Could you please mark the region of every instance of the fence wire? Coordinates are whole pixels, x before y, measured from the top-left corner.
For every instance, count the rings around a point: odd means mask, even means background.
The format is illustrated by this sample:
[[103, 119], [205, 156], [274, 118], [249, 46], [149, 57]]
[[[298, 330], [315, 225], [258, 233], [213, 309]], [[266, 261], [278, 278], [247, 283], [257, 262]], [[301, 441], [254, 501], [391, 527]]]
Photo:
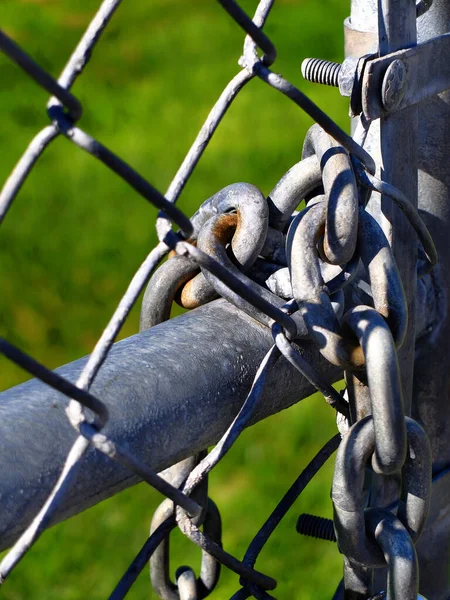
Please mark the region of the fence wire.
[[[70, 89], [82, 73], [121, 0], [104, 0], [57, 81], [10, 38], [0, 31], [0, 49], [51, 95], [46, 109], [51, 123], [35, 135], [0, 192], [0, 218], [2, 222], [24, 182], [46, 148], [60, 135], [97, 159], [160, 210], [156, 224], [159, 242], [139, 267], [74, 385], [1, 338], [0, 351], [8, 358], [70, 399], [66, 414], [77, 435], [58, 481], [38, 515], [0, 563], [1, 583], [36, 542], [72, 486], [89, 446], [121, 463], [167, 497], [155, 515], [151, 534], [109, 598], [123, 599], [149, 559], [152, 567], [152, 584], [162, 599], [206, 598], [216, 586], [221, 564], [240, 575], [241, 588], [232, 598], [274, 598], [267, 592], [276, 588], [276, 580], [255, 568], [256, 559], [288, 509], [329, 456], [339, 448], [333, 494], [335, 513], [340, 517], [335, 526], [340, 549], [353, 565], [351, 569], [386, 567], [385, 556], [394, 551], [385, 539], [378, 539], [377, 526], [383, 522], [393, 537], [399, 528], [411, 555], [406, 585], [417, 594], [413, 543], [421, 532], [429, 500], [429, 445], [420, 426], [404, 417], [395, 351], [405, 333], [407, 316], [402, 286], [388, 243], [377, 223], [364, 208], [372, 189], [381, 192], [397, 203], [416, 231], [426, 258], [419, 277], [437, 262], [433, 241], [418, 214], [401, 192], [375, 177], [376, 166], [371, 156], [295, 86], [270, 68], [276, 58], [276, 47], [262, 30], [274, 0], [261, 0], [252, 20], [233, 0], [218, 0], [227, 13], [246, 33], [240, 70], [220, 95], [166, 192], [162, 194], [124, 160], [78, 126], [84, 109]], [[189, 458], [176, 466], [177, 485], [170, 484], [102, 431], [109, 417], [106, 402], [89, 391], [133, 305], [150, 279], [144, 300], [141, 324], [147, 328], [166, 319], [174, 298], [190, 309], [221, 295], [272, 329], [274, 342], [260, 366], [245, 402], [221, 440], [209, 454]], [[242, 561], [222, 548], [220, 514], [207, 494], [207, 475], [230, 449], [252, 416], [271, 368], [282, 355], [303, 374], [338, 412], [341, 432], [328, 441], [291, 487], [250, 544]], [[256, 188], [229, 186], [204, 203], [190, 220], [175, 204], [233, 100], [251, 79], [259, 79], [290, 99], [317, 122], [306, 139], [303, 160], [286, 174], [266, 200]], [[331, 363], [353, 371], [365, 367], [372, 398], [372, 416], [358, 421], [355, 417], [355, 398], [341, 396], [306, 362], [294, 340], [309, 337]], [[374, 472], [384, 475], [403, 470], [405, 482], [397, 517], [385, 511], [364, 513], [363, 483], [365, 466], [371, 459]], [[168, 536], [176, 526], [204, 552], [199, 579], [189, 568], [178, 573], [175, 584], [168, 579]], [[362, 267], [370, 285], [374, 306], [355, 305], [344, 312], [343, 292]], [[419, 511], [410, 503], [407, 489], [418, 481], [424, 502]], [[154, 277], [159, 277], [169, 291], [167, 297], [155, 294]], [[386, 382], [387, 394], [375, 394], [380, 370]], [[363, 457], [356, 466], [354, 444], [364, 446]], [[308, 198], [307, 208], [298, 215], [295, 211], [301, 198]], [[171, 250], [174, 255], [156, 272], [158, 265]], [[397, 588], [392, 598], [410, 598]], [[412, 455], [420, 456], [421, 477]]]

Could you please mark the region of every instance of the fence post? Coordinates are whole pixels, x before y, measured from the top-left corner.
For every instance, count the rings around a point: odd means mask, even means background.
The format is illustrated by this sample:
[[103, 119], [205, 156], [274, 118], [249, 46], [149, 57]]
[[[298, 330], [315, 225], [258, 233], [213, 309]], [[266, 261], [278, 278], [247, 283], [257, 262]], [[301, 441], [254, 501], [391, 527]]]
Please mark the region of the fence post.
[[[414, 343], [414, 301], [418, 298], [415, 289], [415, 261], [410, 261], [416, 250], [407, 239], [412, 240], [409, 229], [398, 210], [382, 202], [382, 212], [373, 205], [370, 210], [376, 214], [393, 246], [394, 254], [401, 273], [408, 302], [410, 327], [399, 356], [402, 373], [406, 410], [426, 427], [433, 451], [433, 500], [426, 530], [418, 544], [421, 580], [420, 589], [426, 597], [438, 600], [448, 599], [450, 592], [450, 477], [448, 470], [450, 463], [450, 402], [448, 397], [450, 364], [448, 300], [450, 291], [450, 247], [448, 240], [450, 221], [450, 166], [448, 162], [450, 139], [450, 92], [446, 91], [431, 99], [380, 120], [379, 127], [371, 126], [366, 146], [383, 170], [383, 179], [399, 187], [414, 204], [418, 198], [419, 210], [434, 239], [439, 255], [439, 263], [432, 275], [426, 276], [418, 285], [418, 294], [425, 294], [436, 307], [436, 323]], [[381, 39], [380, 53], [385, 54], [401, 48], [415, 45], [415, 3], [403, 0], [351, 0], [351, 20], [346, 23], [346, 53], [359, 56], [377, 51], [379, 30]], [[434, 0], [433, 6], [417, 20], [417, 42], [420, 43], [450, 31], [450, 0]], [[382, 503], [389, 495], [388, 489], [379, 490], [378, 501]], [[386, 225], [386, 216], [393, 226]]]
[[[413, 417], [423, 422], [429, 436], [433, 453], [433, 469], [435, 480], [431, 507], [427, 528], [418, 544], [418, 550], [424, 594], [431, 598], [448, 598], [450, 594], [450, 438], [450, 409], [449, 386], [450, 360], [450, 319], [448, 303], [450, 295], [450, 246], [448, 237], [450, 224], [450, 166], [448, 160], [450, 149], [450, 91], [447, 91], [419, 105], [419, 142], [418, 146], [419, 186], [419, 206], [424, 212], [423, 216], [436, 244], [440, 258], [436, 270], [431, 277], [436, 291], [436, 300], [439, 308], [440, 320], [417, 345], [414, 379]], [[430, 10], [418, 20], [418, 42], [450, 32], [450, 0], [436, 0]]]

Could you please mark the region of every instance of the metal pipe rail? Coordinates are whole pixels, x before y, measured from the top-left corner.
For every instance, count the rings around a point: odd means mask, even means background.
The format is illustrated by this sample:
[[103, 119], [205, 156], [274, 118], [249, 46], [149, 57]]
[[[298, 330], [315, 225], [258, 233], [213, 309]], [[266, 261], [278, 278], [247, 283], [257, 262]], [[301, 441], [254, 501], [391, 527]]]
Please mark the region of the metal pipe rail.
[[[198, 309], [114, 344], [92, 388], [93, 393], [104, 399], [111, 416], [104, 433], [127, 447], [135, 456], [155, 470], [160, 471], [218, 441], [242, 405], [262, 358], [273, 343], [271, 331], [224, 300], [217, 300]], [[0, 492], [2, 507], [0, 514], [0, 550], [9, 547], [30, 523], [50, 493], [61, 471], [68, 453], [77, 436], [65, 413], [68, 398], [38, 380], [32, 380], [0, 393], [0, 453], [2, 469]], [[54, 516], [53, 523], [66, 519], [139, 482], [138, 477], [119, 464], [91, 448], [73, 486]], [[312, 394], [316, 390], [284, 358], [280, 358], [271, 372], [260, 404], [256, 409], [253, 423], [279, 411]], [[304, 356], [330, 384], [342, 377], [342, 371], [323, 359], [310, 342], [301, 342]], [[75, 381], [87, 360], [86, 356], [56, 370], [69, 381]]]

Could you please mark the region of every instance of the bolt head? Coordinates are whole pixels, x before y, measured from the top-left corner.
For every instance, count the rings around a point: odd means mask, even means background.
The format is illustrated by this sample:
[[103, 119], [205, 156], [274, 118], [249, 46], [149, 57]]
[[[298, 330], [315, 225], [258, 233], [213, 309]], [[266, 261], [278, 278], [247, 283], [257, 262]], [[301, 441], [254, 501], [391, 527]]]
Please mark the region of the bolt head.
[[381, 93], [382, 93], [382, 100], [385, 110], [391, 111], [397, 108], [400, 104], [405, 94], [406, 88], [406, 80], [407, 76], [405, 64], [400, 60], [396, 58], [388, 67], [384, 76]]

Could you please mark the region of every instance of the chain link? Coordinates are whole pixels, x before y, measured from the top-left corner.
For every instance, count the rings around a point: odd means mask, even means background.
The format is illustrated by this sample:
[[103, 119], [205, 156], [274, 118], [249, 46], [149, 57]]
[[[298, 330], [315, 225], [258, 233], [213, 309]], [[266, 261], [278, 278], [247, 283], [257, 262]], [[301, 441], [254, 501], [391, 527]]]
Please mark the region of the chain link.
[[[75, 125], [82, 118], [82, 105], [69, 90], [88, 62], [94, 48], [121, 0], [105, 0], [57, 81], [44, 70], [5, 34], [0, 32], [0, 49], [52, 96], [47, 108], [51, 124], [35, 136], [0, 193], [0, 221], [4, 218], [20, 188], [46, 147], [61, 134], [104, 164], [161, 211], [156, 224], [159, 242], [139, 268], [74, 386], [4, 340], [0, 340], [1, 353], [71, 399], [66, 414], [78, 434], [55, 489], [31, 525], [0, 563], [0, 577], [2, 582], [39, 537], [71, 485], [89, 446], [120, 462], [167, 497], [155, 513], [149, 537], [110, 597], [115, 600], [123, 598], [149, 559], [153, 587], [163, 600], [197, 600], [207, 597], [217, 584], [221, 563], [240, 575], [241, 588], [232, 598], [270, 598], [277, 581], [255, 569], [256, 559], [283, 516], [327, 458], [338, 448], [332, 492], [336, 537], [348, 569], [388, 567], [388, 600], [416, 598], [418, 579], [414, 545], [424, 526], [430, 499], [431, 458], [427, 436], [417, 423], [404, 415], [396, 352], [406, 333], [407, 313], [402, 284], [389, 243], [365, 205], [372, 189], [391, 198], [402, 210], [417, 233], [425, 258], [417, 276], [425, 275], [437, 262], [435, 246], [420, 216], [400, 191], [375, 177], [374, 159], [295, 86], [269, 69], [276, 57], [276, 49], [262, 29], [274, 0], [261, 0], [253, 20], [232, 0], [218, 1], [247, 35], [240, 64], [243, 68], [230, 82], [218, 100], [164, 196], [119, 156]], [[148, 281], [142, 307], [141, 329], [147, 329], [168, 319], [174, 300], [186, 308], [201, 306], [220, 295], [272, 330], [274, 342], [258, 369], [251, 389], [236, 418], [213, 450], [174, 466], [172, 485], [141, 463], [125, 447], [102, 432], [109, 416], [104, 402], [88, 392], [128, 314]], [[207, 494], [207, 475], [222, 459], [251, 419], [274, 363], [286, 359], [298, 369], [340, 415], [340, 430], [347, 432], [331, 439], [297, 479], [250, 544], [242, 561], [222, 549], [220, 512]], [[255, 76], [288, 97], [316, 121], [306, 137], [302, 159], [281, 178], [267, 198], [255, 186], [245, 183], [229, 185], [204, 202], [190, 220], [174, 205], [227, 110], [240, 90]], [[328, 385], [302, 355], [299, 339], [310, 339], [328, 361], [361, 377], [369, 388], [370, 415], [357, 421], [358, 408]], [[401, 472], [402, 485], [396, 516], [385, 508], [367, 508], [366, 477], [368, 468], [383, 476]], [[199, 577], [189, 566], [178, 570], [175, 584], [169, 577], [169, 535], [176, 526], [203, 551]], [[354, 299], [358, 287], [366, 289], [369, 306]], [[431, 1], [417, 3], [418, 16], [428, 9]], [[299, 203], [306, 198], [307, 207], [296, 214]], [[405, 560], [398, 566], [399, 547]], [[171, 250], [169, 260], [156, 267]]]

